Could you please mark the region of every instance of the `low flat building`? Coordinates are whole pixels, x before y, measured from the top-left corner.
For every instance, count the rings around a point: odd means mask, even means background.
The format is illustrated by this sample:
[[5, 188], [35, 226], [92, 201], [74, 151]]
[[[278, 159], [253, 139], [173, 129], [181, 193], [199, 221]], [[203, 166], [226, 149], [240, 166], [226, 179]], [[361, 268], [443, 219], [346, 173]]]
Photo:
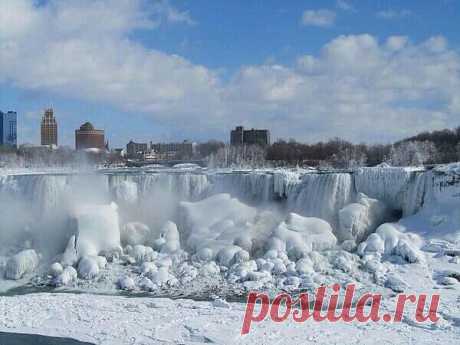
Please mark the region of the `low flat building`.
[[141, 158], [150, 151], [147, 143], [137, 143], [131, 140], [127, 145], [126, 148], [126, 152], [127, 158]]
[[104, 130], [99, 130], [94, 128], [94, 126], [89, 122], [85, 122], [80, 128], [75, 131], [75, 142], [76, 150], [82, 150], [94, 148], [97, 149], [104, 150], [106, 149], [105, 138]]
[[192, 157], [194, 153], [195, 149], [195, 144], [187, 140], [180, 143], [161, 143], [151, 144], [151, 148], [159, 159], [188, 159]]

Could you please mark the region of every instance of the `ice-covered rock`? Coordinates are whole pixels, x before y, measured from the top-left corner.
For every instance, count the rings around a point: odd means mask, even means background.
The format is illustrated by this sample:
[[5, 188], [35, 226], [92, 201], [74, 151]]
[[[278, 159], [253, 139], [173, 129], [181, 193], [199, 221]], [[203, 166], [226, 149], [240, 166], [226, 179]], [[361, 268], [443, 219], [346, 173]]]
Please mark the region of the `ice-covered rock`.
[[309, 274], [313, 272], [314, 272], [313, 263], [310, 258], [302, 258], [302, 259], [297, 260], [295, 268], [298, 273], [302, 275], [303, 274]]
[[28, 249], [20, 252], [12, 257], [8, 260], [5, 269], [5, 279], [16, 280], [21, 279], [25, 275], [31, 273], [36, 269], [39, 263], [39, 257], [36, 252], [32, 249]]
[[61, 259], [61, 263], [64, 267], [68, 266], [72, 266], [76, 264], [78, 260], [78, 257], [76, 247], [76, 236], [74, 235], [73, 234], [69, 240]]
[[232, 245], [230, 245], [220, 250], [217, 255], [216, 260], [220, 265], [228, 267], [233, 263], [233, 259], [236, 254], [241, 251], [242, 251], [242, 248]]
[[140, 245], [135, 245], [130, 253], [130, 254], [134, 259], [137, 263], [147, 262], [152, 261], [156, 259], [158, 255], [158, 253], [154, 251], [151, 247]]
[[63, 272], [53, 279], [52, 284], [58, 287], [61, 286], [66, 286], [76, 281], [77, 279], [77, 272], [72, 266], [68, 266], [63, 269]]
[[78, 265], [78, 275], [83, 279], [89, 280], [93, 279], [98, 276], [100, 268], [99, 265], [97, 257], [91, 256], [84, 256], [79, 260]]
[[158, 270], [149, 274], [149, 278], [153, 281], [152, 282], [158, 286], [161, 286], [168, 283], [175, 279], [175, 277], [171, 275], [167, 267], [159, 267]]
[[386, 221], [390, 218], [390, 212], [384, 203], [378, 200], [370, 198], [359, 192], [356, 204], [355, 202], [346, 206], [339, 211], [339, 225], [336, 234], [340, 241], [353, 240], [358, 243], [364, 240], [370, 234], [375, 231], [377, 227]]
[[130, 291], [134, 290], [136, 286], [134, 281], [131, 277], [127, 276], [122, 276], [124, 277], [120, 277], [117, 282], [118, 289]]
[[57, 262], [55, 263], [54, 263], [50, 266], [49, 273], [53, 278], [55, 278], [60, 275], [63, 271], [64, 269], [62, 265], [58, 262]]
[[208, 262], [213, 260], [214, 259], [214, 255], [213, 251], [209, 248], [203, 248], [199, 250], [194, 257], [196, 259], [199, 261], [203, 261]]
[[154, 262], [143, 262], [139, 267], [139, 273], [143, 274], [147, 274], [148, 273], [157, 271], [158, 269]]
[[179, 232], [175, 223], [168, 220], [163, 226], [160, 231], [159, 235], [160, 237], [154, 241], [154, 248], [159, 251], [163, 253], [173, 254], [173, 253], [177, 252], [181, 249], [180, 246], [180, 237]]
[[361, 243], [358, 248], [358, 252], [361, 256], [374, 253], [399, 256], [410, 263], [423, 262], [424, 258], [423, 253], [419, 250], [423, 242], [416, 234], [406, 233], [400, 231], [401, 227], [393, 223], [386, 223], [379, 226], [376, 232], [370, 235], [367, 240]]
[[209, 248], [215, 252], [217, 252], [225, 246], [234, 244], [237, 238], [248, 233], [247, 223], [253, 223], [257, 214], [257, 210], [242, 203], [228, 194], [218, 194], [197, 202], [181, 202], [180, 207], [181, 223], [184, 230], [185, 242], [193, 251], [197, 251], [203, 248]]
[[284, 222], [281, 223], [274, 231], [273, 235], [285, 242], [288, 253], [294, 250], [296, 255], [301, 257], [305, 252], [310, 252], [313, 250], [324, 250], [333, 248], [337, 242], [336, 238], [333, 233], [330, 224], [321, 219], [308, 217], [303, 217], [293, 213], [290, 213]]
[[138, 245], [144, 245], [150, 238], [150, 233], [151, 235], [150, 229], [147, 225], [139, 222], [130, 222], [125, 224], [122, 230], [121, 235], [122, 242], [129, 245], [133, 246]]
[[139, 281], [138, 285], [141, 290], [150, 292], [154, 291], [157, 287], [149, 278], [145, 277], [144, 277]]

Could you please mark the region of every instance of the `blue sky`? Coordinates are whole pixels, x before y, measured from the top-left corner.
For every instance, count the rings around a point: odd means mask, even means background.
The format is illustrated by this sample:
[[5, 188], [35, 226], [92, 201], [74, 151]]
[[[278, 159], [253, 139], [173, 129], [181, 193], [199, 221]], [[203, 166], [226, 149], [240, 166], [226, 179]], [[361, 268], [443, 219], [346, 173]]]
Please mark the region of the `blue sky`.
[[459, 56], [460, 0], [420, 1], [237, 1], [71, 0], [63, 1], [3, 0], [0, 4], [0, 110], [18, 110], [19, 142], [39, 143], [39, 120], [44, 108], [53, 105], [59, 123], [61, 144], [73, 145], [73, 130], [87, 120], [104, 129], [112, 146], [124, 146], [129, 139], [147, 141], [228, 139], [228, 131], [235, 125], [270, 128], [273, 138], [286, 137], [309, 142], [339, 136], [353, 141], [388, 142], [419, 131], [460, 126], [460, 60]]

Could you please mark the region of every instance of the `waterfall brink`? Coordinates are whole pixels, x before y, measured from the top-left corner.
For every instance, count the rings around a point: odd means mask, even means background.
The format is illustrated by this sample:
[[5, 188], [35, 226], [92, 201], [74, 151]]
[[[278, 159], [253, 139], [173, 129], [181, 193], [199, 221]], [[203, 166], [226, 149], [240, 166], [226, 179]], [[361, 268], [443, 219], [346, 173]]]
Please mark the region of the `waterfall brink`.
[[349, 203], [353, 202], [354, 193], [352, 179], [352, 175], [347, 173], [321, 174], [312, 173], [304, 175], [301, 182], [288, 196], [288, 209], [293, 212], [306, 216], [321, 218], [328, 221], [334, 226], [338, 224], [337, 216], [339, 210]]
[[106, 174], [80, 175], [12, 175], [0, 177], [0, 194], [3, 199], [12, 197], [26, 201], [41, 215], [48, 214], [69, 203], [108, 203], [112, 201], [123, 204], [156, 203], [154, 199], [166, 198], [181, 201], [197, 201], [209, 196], [221, 193], [228, 193], [242, 201], [257, 205], [270, 202], [285, 202], [287, 211], [297, 212], [303, 215], [319, 217], [334, 223], [338, 211], [347, 204], [355, 201], [357, 193], [363, 193], [372, 198], [378, 199], [386, 203], [390, 208], [400, 210], [406, 216], [417, 212], [427, 199], [434, 196], [433, 172], [401, 168], [377, 168], [363, 168], [347, 173], [336, 172], [296, 171], [281, 170], [265, 171], [229, 171], [225, 172], [211, 171], [192, 172], [188, 171], [142, 172], [114, 172]]

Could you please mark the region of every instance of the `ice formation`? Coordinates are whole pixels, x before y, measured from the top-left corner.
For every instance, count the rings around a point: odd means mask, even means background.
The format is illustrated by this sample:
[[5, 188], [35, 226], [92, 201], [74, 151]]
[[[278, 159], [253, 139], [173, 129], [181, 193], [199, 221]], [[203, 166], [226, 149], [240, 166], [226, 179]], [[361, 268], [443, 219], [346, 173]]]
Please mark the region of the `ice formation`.
[[[159, 291], [178, 287], [219, 289], [223, 288], [256, 289], [310, 289], [331, 279], [328, 273], [345, 282], [369, 274], [380, 284], [396, 291], [405, 288], [396, 275], [388, 273], [390, 263], [424, 263], [427, 251], [450, 255], [454, 263], [460, 251], [460, 180], [458, 167], [438, 167], [432, 170], [384, 167], [366, 168], [340, 172], [294, 169], [278, 169], [249, 171], [209, 170], [186, 166], [170, 170], [164, 169], [109, 171], [84, 177], [76, 175], [9, 175], [0, 178], [0, 196], [16, 202], [25, 211], [30, 204], [30, 215], [12, 225], [11, 234], [21, 233], [10, 247], [0, 248], [5, 264], [0, 265], [9, 279], [18, 279], [38, 269], [38, 255], [24, 249], [33, 248], [42, 254], [44, 238], [55, 239], [57, 251], [47, 251], [45, 271], [52, 285], [90, 284], [95, 281], [107, 279], [121, 290]], [[444, 276], [439, 279], [452, 284], [452, 277]], [[404, 216], [399, 222], [391, 223], [398, 214]], [[55, 236], [43, 236], [46, 231], [54, 231]], [[86, 187], [84, 181], [92, 181]]]
[[109, 205], [90, 205], [80, 206], [73, 211], [72, 215], [77, 220], [78, 228], [78, 234], [76, 240], [75, 247], [78, 258], [86, 256], [97, 256], [101, 252], [114, 250], [120, 247], [120, 233], [117, 206], [113, 203]]
[[324, 220], [317, 218], [300, 216], [294, 213], [290, 213], [287, 217], [285, 221], [278, 226], [273, 233], [272, 239], [281, 239], [278, 246], [272, 242], [272, 246], [270, 249], [280, 250], [285, 249], [288, 253], [292, 252], [294, 257], [301, 257], [303, 253], [314, 251], [319, 251], [331, 249], [335, 246], [337, 241], [335, 236], [329, 223]]
[[423, 242], [421, 238], [415, 234], [401, 232], [404, 228], [395, 224], [385, 223], [378, 227], [375, 233], [372, 233], [367, 239], [367, 240], [361, 243], [358, 248], [358, 253], [361, 255], [372, 253], [376, 253], [388, 255], [396, 255], [411, 263], [419, 262], [423, 262], [423, 256], [420, 250], [420, 248]]
[[141, 244], [145, 244], [150, 238], [151, 234], [150, 229], [147, 225], [139, 222], [130, 222], [125, 224], [122, 230], [121, 235], [121, 240], [125, 243], [133, 246]]
[[376, 228], [390, 218], [390, 212], [384, 203], [376, 199], [368, 198], [364, 193], [359, 193], [357, 202], [349, 204], [339, 211], [339, 218], [338, 227], [336, 232], [337, 236], [341, 241], [352, 240], [359, 243], [376, 230]]
[[20, 252], [8, 260], [6, 265], [5, 274], [6, 279], [16, 280], [21, 279], [25, 275], [33, 272], [37, 268], [39, 261], [39, 257], [37, 253], [33, 249], [29, 249]]

